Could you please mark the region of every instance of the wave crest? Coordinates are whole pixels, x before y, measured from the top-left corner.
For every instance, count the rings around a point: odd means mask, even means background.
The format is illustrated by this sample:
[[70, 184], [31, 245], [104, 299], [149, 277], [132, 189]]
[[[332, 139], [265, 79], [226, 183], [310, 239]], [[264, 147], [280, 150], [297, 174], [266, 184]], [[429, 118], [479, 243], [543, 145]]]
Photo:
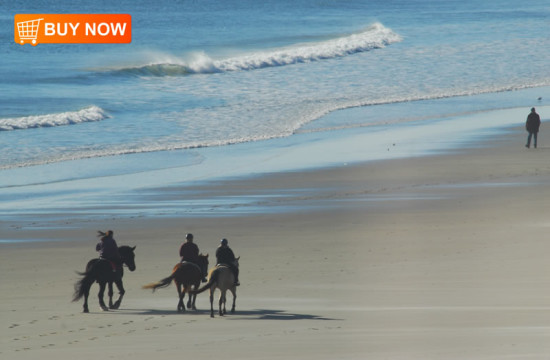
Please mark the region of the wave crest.
[[119, 74], [128, 74], [142, 76], [173, 76], [195, 74], [205, 74], [235, 71], [243, 71], [319, 61], [336, 58], [381, 48], [396, 42], [400, 42], [402, 38], [391, 30], [376, 22], [364, 31], [346, 36], [315, 43], [304, 43], [282, 48], [218, 60], [213, 60], [205, 53], [195, 53], [190, 61], [178, 60], [162, 61], [143, 65], [118, 69], [112, 72]]
[[96, 106], [91, 106], [75, 112], [69, 112], [50, 114], [13, 118], [0, 119], [0, 131], [6, 131], [45, 127], [52, 127], [76, 124], [87, 122], [101, 121], [102, 120], [111, 117], [104, 112], [104, 110]]

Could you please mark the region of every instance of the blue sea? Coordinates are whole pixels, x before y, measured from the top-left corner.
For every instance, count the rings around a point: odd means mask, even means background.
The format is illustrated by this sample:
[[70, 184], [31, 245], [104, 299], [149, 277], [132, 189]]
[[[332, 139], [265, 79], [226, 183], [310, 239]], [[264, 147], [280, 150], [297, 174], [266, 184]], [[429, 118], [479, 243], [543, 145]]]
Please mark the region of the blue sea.
[[[82, 208], [82, 214], [109, 214], [129, 202], [130, 194], [157, 187], [177, 185], [223, 177], [339, 164], [391, 156], [409, 156], [451, 147], [507, 126], [522, 125], [531, 106], [536, 106], [544, 121], [550, 117], [550, 3], [546, 0], [359, 0], [339, 1], [317, 0], [229, 0], [171, 1], [166, 0], [76, 1], [17, 0], [0, 2], [0, 216], [29, 215]], [[13, 39], [15, 13], [126, 13], [132, 15], [132, 42], [128, 44], [58, 44], [18, 45]], [[166, 201], [153, 207], [159, 213], [170, 213], [180, 205]], [[501, 112], [498, 123], [483, 120], [488, 112]], [[396, 144], [416, 144], [392, 151]], [[420, 136], [410, 141], [409, 134]], [[113, 203], [101, 205], [108, 198]], [[341, 144], [350, 144], [348, 151]]]

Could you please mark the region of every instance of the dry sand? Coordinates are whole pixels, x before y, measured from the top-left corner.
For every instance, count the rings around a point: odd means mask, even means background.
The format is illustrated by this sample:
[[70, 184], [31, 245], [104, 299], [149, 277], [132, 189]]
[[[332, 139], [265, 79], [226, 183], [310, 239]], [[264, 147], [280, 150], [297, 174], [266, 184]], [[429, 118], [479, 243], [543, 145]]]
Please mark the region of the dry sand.
[[[550, 147], [525, 150], [523, 130], [516, 129], [485, 145], [451, 154], [362, 164], [314, 171], [284, 173], [205, 185], [202, 190], [240, 196], [261, 193], [277, 195], [262, 205], [277, 212], [221, 217], [196, 216], [176, 219], [114, 219], [54, 225], [40, 229], [0, 224], [5, 238], [42, 238], [62, 241], [25, 244], [0, 244], [0, 269], [1, 359], [261, 359], [547, 359], [550, 355], [550, 201]], [[193, 232], [201, 251], [213, 254], [220, 238], [227, 237], [236, 253], [241, 256], [241, 284], [238, 289], [237, 314], [210, 319], [208, 293], [198, 296], [198, 311], [177, 314], [175, 286], [152, 293], [140, 287], [169, 275], [186, 232]], [[90, 314], [81, 314], [82, 302], [71, 303], [73, 285], [88, 260], [94, 256], [95, 230], [113, 229], [119, 245], [137, 245], [136, 272], [126, 272], [124, 282], [127, 291], [120, 310], [101, 312], [97, 303], [97, 284], [92, 287]]]

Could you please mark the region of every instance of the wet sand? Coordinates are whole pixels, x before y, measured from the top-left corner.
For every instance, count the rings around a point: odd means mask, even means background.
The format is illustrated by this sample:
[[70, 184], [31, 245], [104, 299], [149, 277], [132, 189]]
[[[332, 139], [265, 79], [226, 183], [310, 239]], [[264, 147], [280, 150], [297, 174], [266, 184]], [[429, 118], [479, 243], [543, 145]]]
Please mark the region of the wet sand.
[[[223, 216], [204, 214], [177, 217], [146, 217], [69, 220], [51, 224], [36, 217], [34, 224], [1, 222], [3, 239], [43, 239], [39, 242], [0, 244], [0, 312], [2, 319], [0, 357], [8, 359], [95, 359], [99, 356], [120, 359], [183, 358], [286, 359], [546, 359], [550, 351], [550, 271], [549, 252], [550, 149], [541, 136], [539, 149], [524, 149], [524, 131], [517, 127], [485, 143], [483, 148], [472, 145], [447, 154], [380, 161], [315, 170], [285, 172], [205, 183], [194, 187], [176, 185], [157, 189], [159, 196], [177, 196], [194, 189], [207, 196], [249, 196], [255, 199], [249, 210]], [[226, 237], [236, 254], [241, 256], [241, 285], [238, 289], [237, 313], [210, 319], [208, 293], [198, 295], [198, 310], [178, 314], [175, 286], [152, 293], [140, 286], [167, 276], [178, 259], [177, 252], [186, 232], [192, 232], [201, 251], [213, 257], [220, 238]], [[120, 310], [101, 312], [97, 302], [97, 284], [91, 288], [90, 314], [82, 314], [82, 302], [71, 303], [74, 282], [89, 259], [95, 257], [96, 230], [114, 229], [118, 244], [136, 246], [136, 272], [125, 272], [124, 283], [127, 291]]]

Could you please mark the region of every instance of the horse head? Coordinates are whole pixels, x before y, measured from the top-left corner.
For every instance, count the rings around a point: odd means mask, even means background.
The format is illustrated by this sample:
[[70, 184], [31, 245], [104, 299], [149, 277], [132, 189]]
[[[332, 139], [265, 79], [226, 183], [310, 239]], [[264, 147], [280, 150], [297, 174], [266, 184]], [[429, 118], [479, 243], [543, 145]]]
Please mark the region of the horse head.
[[136, 269], [135, 260], [134, 262], [135, 256], [134, 251], [136, 247], [136, 246], [132, 247], [128, 246], [120, 246], [119, 249], [119, 253], [121, 257], [122, 263], [127, 265], [130, 271], [134, 271]]
[[238, 257], [236, 257], [233, 263], [234, 263], [234, 264], [238, 269], [239, 265], [239, 262], [240, 256]]
[[204, 255], [201, 253], [198, 258], [198, 264], [196, 264], [200, 267], [202, 275], [205, 276], [208, 272], [208, 266], [209, 262], [208, 260], [209, 254]]

